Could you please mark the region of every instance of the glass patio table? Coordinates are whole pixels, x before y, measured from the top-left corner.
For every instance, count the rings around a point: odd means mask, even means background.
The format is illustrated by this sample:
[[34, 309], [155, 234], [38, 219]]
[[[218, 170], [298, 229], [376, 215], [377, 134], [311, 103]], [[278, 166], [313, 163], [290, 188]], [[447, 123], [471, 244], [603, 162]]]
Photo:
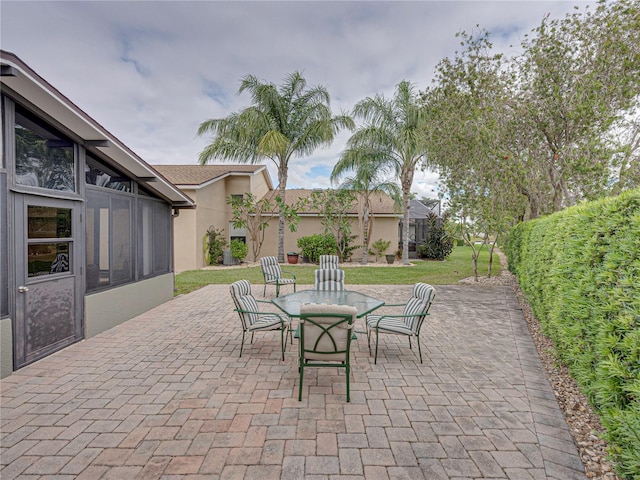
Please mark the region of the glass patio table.
[[300, 317], [300, 305], [312, 303], [342, 305], [347, 305], [356, 307], [357, 311], [356, 318], [361, 318], [371, 312], [382, 306], [385, 302], [358, 292], [352, 291], [330, 291], [304, 290], [278, 297], [272, 299], [272, 303], [290, 317]]
[[[345, 305], [354, 306], [357, 310], [356, 317], [361, 318], [384, 305], [384, 301], [353, 291], [332, 291], [304, 290], [278, 297], [272, 299], [272, 303], [290, 317], [299, 318], [301, 305], [311, 303], [324, 304]], [[296, 329], [296, 338], [298, 337], [298, 333]]]

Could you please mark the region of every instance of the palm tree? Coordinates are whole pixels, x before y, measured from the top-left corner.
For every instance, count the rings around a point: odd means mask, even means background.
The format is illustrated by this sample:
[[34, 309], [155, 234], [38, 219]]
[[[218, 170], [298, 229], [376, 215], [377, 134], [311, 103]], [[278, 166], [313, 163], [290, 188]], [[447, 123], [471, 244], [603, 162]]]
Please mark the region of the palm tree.
[[359, 193], [360, 218], [363, 233], [362, 244], [362, 264], [367, 265], [367, 255], [373, 224], [371, 216], [371, 198], [374, 193], [384, 192], [388, 194], [398, 203], [400, 196], [400, 189], [396, 183], [383, 179], [389, 167], [381, 162], [370, 152], [359, 149], [346, 148], [338, 162], [334, 167], [330, 177], [332, 182], [336, 182], [344, 175], [353, 171], [353, 176], [344, 178], [339, 188], [351, 189]]
[[365, 122], [351, 137], [347, 144], [347, 150], [366, 152], [366, 155], [376, 162], [384, 164], [393, 171], [400, 182], [402, 192], [403, 214], [403, 247], [402, 264], [408, 264], [409, 213], [412, 186], [415, 169], [421, 165], [426, 165], [426, 133], [427, 115], [420, 105], [412, 85], [407, 81], [402, 81], [397, 86], [393, 98], [387, 99], [383, 96], [368, 97], [355, 105], [353, 114]]
[[[276, 165], [278, 173], [278, 194], [284, 206], [289, 163], [293, 158], [307, 156], [321, 146], [328, 146], [341, 128], [355, 128], [352, 117], [345, 115], [333, 116], [330, 109], [330, 95], [323, 86], [307, 87], [307, 82], [298, 71], [287, 76], [282, 86], [262, 82], [252, 75], [243, 77], [238, 93], [249, 92], [252, 98], [252, 104], [239, 112], [235, 112], [225, 118], [208, 120], [199, 125], [198, 136], [212, 134], [211, 143], [200, 153], [199, 160], [203, 165], [214, 159], [256, 164], [268, 158]], [[284, 235], [285, 215], [282, 207], [279, 212], [278, 237], [278, 257], [280, 262], [284, 262]]]

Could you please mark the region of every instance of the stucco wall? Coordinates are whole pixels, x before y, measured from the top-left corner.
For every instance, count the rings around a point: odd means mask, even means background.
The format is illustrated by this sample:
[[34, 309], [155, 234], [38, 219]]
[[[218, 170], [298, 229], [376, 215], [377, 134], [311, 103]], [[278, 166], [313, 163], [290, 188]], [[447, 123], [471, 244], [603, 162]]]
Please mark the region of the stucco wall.
[[12, 326], [12, 322], [11, 318], [7, 318], [0, 320], [0, 378], [3, 378], [11, 374], [13, 370], [13, 347]]
[[212, 226], [217, 230], [224, 230], [225, 239], [228, 239], [228, 223], [230, 216], [230, 208], [226, 203], [226, 198], [229, 194], [226, 190], [225, 179], [211, 184], [199, 189], [198, 194], [197, 209], [197, 216], [196, 241], [200, 246], [198, 257], [198, 268], [205, 266], [205, 262], [202, 245], [203, 239], [207, 230]]
[[[200, 268], [198, 261], [198, 252], [201, 252], [202, 248], [194, 237], [194, 232], [196, 231], [197, 213], [197, 209], [182, 209], [177, 217], [173, 217], [174, 255], [174, 270], [177, 274], [182, 271]], [[182, 190], [188, 195], [197, 203], [197, 194], [195, 190]]]
[[173, 274], [166, 274], [146, 280], [99, 292], [85, 296], [84, 300], [85, 308], [85, 338], [88, 338], [122, 323], [140, 314], [173, 298], [174, 280]]

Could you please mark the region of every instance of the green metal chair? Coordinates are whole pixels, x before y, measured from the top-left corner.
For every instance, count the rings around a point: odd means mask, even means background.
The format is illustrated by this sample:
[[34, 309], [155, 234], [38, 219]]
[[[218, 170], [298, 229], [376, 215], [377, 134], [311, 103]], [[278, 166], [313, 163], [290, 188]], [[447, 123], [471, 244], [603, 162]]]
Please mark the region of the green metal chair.
[[303, 385], [304, 369], [310, 367], [336, 367], [345, 369], [346, 381], [346, 400], [350, 403], [350, 353], [352, 334], [352, 330], [355, 324], [357, 309], [351, 306], [319, 304], [303, 304], [300, 310], [299, 367], [300, 379], [298, 400], [301, 401]]
[[376, 339], [374, 364], [377, 363], [378, 346], [380, 333], [409, 336], [409, 348], [412, 348], [411, 341], [411, 337], [415, 336], [417, 340], [419, 353], [420, 362], [422, 363], [422, 356], [419, 336], [421, 327], [435, 297], [435, 291], [434, 287], [425, 283], [416, 283], [413, 288], [412, 295], [405, 304], [387, 304], [384, 306], [393, 307], [404, 307], [402, 314], [390, 315], [368, 315], [366, 322], [369, 351], [371, 354], [371, 340], [372, 332], [375, 331], [375, 341]]
[[[279, 263], [277, 257], [273, 256], [267, 256], [260, 258], [261, 267], [264, 279], [264, 285], [263, 296], [266, 296], [266, 287], [269, 283], [275, 285], [276, 289], [276, 297], [278, 297], [281, 284], [282, 285], [293, 285], [294, 293], [296, 290], [296, 276], [292, 272], [282, 271]], [[288, 275], [292, 278], [285, 278], [284, 274]]]
[[247, 280], [239, 280], [230, 285], [230, 292], [233, 300], [236, 307], [235, 310], [239, 314], [243, 331], [240, 352], [240, 358], [242, 354], [245, 337], [245, 332], [251, 332], [251, 342], [252, 344], [255, 331], [281, 330], [281, 348], [283, 361], [286, 345], [285, 336], [290, 330], [290, 319], [286, 316], [272, 312], [260, 311], [258, 302], [271, 304], [272, 303], [258, 300], [252, 295], [250, 282]]

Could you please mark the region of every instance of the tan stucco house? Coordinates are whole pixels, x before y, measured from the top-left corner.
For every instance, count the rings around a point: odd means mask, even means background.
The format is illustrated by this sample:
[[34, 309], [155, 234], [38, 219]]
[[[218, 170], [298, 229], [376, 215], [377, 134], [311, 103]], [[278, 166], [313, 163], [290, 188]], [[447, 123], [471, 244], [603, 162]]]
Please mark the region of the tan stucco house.
[[187, 270], [199, 269], [206, 266], [203, 247], [203, 241], [206, 231], [212, 226], [219, 230], [225, 230], [227, 243], [233, 238], [246, 238], [245, 230], [232, 229], [232, 210], [225, 200], [232, 195], [243, 195], [249, 191], [259, 199], [274, 189], [266, 165], [227, 165], [155, 165], [155, 168], [195, 202], [197, 206], [195, 210], [181, 211], [179, 216], [174, 218], [174, 268], [177, 273]]
[[[197, 206], [195, 210], [183, 210], [178, 217], [174, 218], [174, 266], [176, 272], [201, 268], [205, 266], [203, 239], [208, 228], [212, 226], [225, 231], [227, 241], [236, 238], [245, 238], [251, 251], [250, 240], [243, 229], [232, 229], [232, 211], [226, 200], [231, 195], [242, 195], [249, 192], [258, 198], [274, 194], [274, 187], [267, 169], [265, 165], [228, 164], [218, 165], [154, 165], [161, 174], [194, 200]], [[394, 253], [397, 248], [400, 216], [394, 209], [394, 201], [385, 194], [373, 196], [371, 214], [373, 221], [373, 227], [369, 238], [374, 241], [380, 238], [392, 242], [388, 253]], [[298, 213], [301, 218], [296, 233], [285, 229], [285, 252], [298, 250], [297, 241], [300, 237], [324, 232], [318, 212], [307, 210]], [[277, 255], [278, 233], [278, 221], [275, 215], [267, 230], [259, 256]], [[312, 189], [289, 189], [286, 193], [287, 204], [293, 204], [302, 198], [311, 195]], [[352, 232], [358, 236], [354, 243], [360, 245], [362, 232], [359, 225], [357, 207], [348, 213], [353, 220]], [[360, 248], [353, 252], [352, 261], [359, 261], [362, 257]], [[251, 253], [247, 260], [252, 260]]]

